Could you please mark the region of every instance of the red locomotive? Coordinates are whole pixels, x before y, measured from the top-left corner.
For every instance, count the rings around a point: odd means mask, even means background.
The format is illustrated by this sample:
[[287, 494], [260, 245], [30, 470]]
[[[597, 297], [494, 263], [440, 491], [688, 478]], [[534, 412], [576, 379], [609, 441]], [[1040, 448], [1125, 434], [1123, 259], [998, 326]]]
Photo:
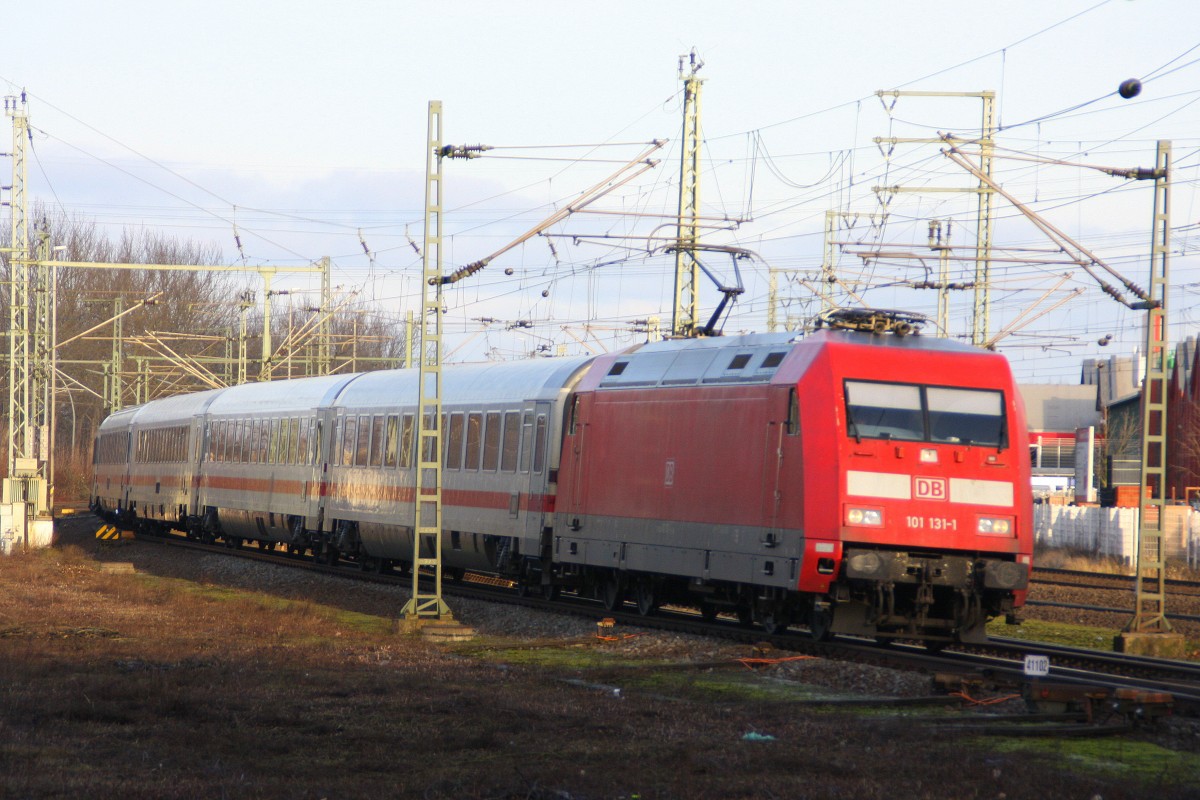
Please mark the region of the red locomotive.
[[[1023, 604], [1032, 554], [1029, 454], [1021, 399], [1003, 356], [948, 341], [909, 334], [910, 319], [859, 312], [811, 335], [767, 334], [658, 342], [603, 356], [447, 367], [443, 370], [443, 562], [446, 569], [491, 571], [552, 595], [564, 589], [599, 598], [610, 608], [630, 598], [644, 614], [667, 602], [696, 606], [708, 617], [727, 611], [776, 633], [793, 623], [806, 624], [817, 639], [836, 633], [942, 641], [982, 639], [986, 621]], [[406, 567], [412, 556], [416, 373], [415, 369], [248, 385], [159, 401], [112, 415], [101, 427], [96, 446], [94, 510], [233, 544], [249, 540], [379, 569]]]

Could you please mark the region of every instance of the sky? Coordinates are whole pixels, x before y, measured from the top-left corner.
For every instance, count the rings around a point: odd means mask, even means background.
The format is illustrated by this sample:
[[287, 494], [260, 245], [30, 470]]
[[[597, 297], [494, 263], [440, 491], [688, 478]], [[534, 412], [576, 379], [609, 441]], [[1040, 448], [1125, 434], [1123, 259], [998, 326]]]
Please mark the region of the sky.
[[[675, 263], [667, 251], [677, 210], [682, 110], [680, 57], [694, 53], [702, 64], [700, 193], [704, 243], [750, 251], [745, 260], [704, 252], [699, 315], [706, 321], [721, 297], [717, 284], [745, 289], [722, 324], [727, 333], [766, 330], [771, 305], [780, 324], [798, 325], [818, 311], [823, 260], [835, 269], [834, 302], [936, 314], [936, 291], [913, 286], [938, 280], [939, 254], [927, 245], [931, 220], [949, 232], [948, 279], [961, 284], [974, 280], [978, 201], [975, 180], [943, 153], [946, 144], [874, 141], [957, 135], [966, 154], [977, 153], [985, 90], [996, 93], [994, 179], [1023, 206], [1042, 215], [1113, 271], [1145, 287], [1150, 271], [1154, 183], [1112, 177], [1101, 168], [1154, 167], [1157, 140], [1171, 140], [1170, 322], [1174, 340], [1199, 332], [1200, 7], [1191, 0], [1083, 0], [950, 4], [943, 2], [626, 2], [324, 2], [267, 0], [85, 3], [47, 0], [7, 9], [0, 92], [24, 96], [31, 129], [29, 198], [110, 230], [144, 229], [214, 243], [230, 264], [278, 267], [272, 288], [312, 293], [314, 277], [286, 270], [330, 256], [340, 299], [391, 320], [418, 309], [429, 102], [441, 100], [444, 143], [491, 145], [481, 158], [442, 162], [446, 271], [492, 254], [617, 171], [657, 139], [656, 165], [445, 291], [445, 330], [450, 361], [609, 350], [644, 339], [645, 319], [670, 327]], [[1025, 382], [1077, 382], [1083, 358], [1131, 353], [1140, 346], [1144, 315], [1114, 301], [1006, 199], [993, 204], [989, 333]], [[949, 335], [969, 337], [975, 298], [969, 289], [950, 292]], [[959, 93], [958, 97], [876, 96], [878, 90]], [[1116, 90], [1128, 77], [1142, 80], [1140, 94], [1124, 100]]]

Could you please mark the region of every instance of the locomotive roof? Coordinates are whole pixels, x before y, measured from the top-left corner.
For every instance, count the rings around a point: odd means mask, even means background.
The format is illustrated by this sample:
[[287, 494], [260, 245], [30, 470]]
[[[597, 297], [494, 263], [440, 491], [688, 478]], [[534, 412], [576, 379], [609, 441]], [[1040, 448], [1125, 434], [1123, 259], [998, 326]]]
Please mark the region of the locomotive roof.
[[913, 334], [902, 336], [845, 330], [828, 329], [819, 331], [808, 337], [807, 342], [825, 342], [909, 350], [938, 351], [949, 353], [962, 353], [985, 354], [990, 351], [954, 339], [925, 335]]
[[[555, 398], [594, 357], [576, 357], [533, 359], [525, 361], [454, 365], [443, 367], [442, 402], [446, 404], [486, 405]], [[418, 369], [369, 372], [358, 376], [342, 390], [335, 405], [359, 408], [395, 406], [399, 403], [416, 404]]]
[[680, 386], [701, 383], [768, 383], [799, 338], [795, 332], [777, 333], [671, 340], [646, 344], [616, 357], [599, 383], [600, 388], [621, 388], [659, 385]]
[[607, 371], [597, 383], [599, 389], [731, 383], [748, 384], [771, 382], [778, 375], [790, 379], [825, 346], [851, 345], [896, 350], [954, 353], [987, 354], [979, 348], [953, 340], [914, 334], [904, 336], [835, 329], [823, 329], [802, 337], [793, 332], [672, 340], [642, 345], [620, 354], [606, 356], [601, 368]]

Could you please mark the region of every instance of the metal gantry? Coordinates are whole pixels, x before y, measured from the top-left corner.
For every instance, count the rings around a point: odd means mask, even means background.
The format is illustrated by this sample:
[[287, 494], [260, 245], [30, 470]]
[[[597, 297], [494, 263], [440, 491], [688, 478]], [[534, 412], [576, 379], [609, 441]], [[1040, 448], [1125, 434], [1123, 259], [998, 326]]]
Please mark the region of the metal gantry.
[[[429, 103], [422, 286], [421, 334], [418, 384], [417, 445], [417, 464], [414, 501], [415, 510], [412, 569], [412, 594], [401, 615], [408, 618], [430, 617], [439, 618], [450, 613], [442, 597], [441, 537], [442, 533], [442, 489], [441, 372], [443, 275], [442, 270], [442, 105], [439, 100]], [[423, 591], [419, 579], [422, 566], [432, 568], [434, 572], [433, 591]], [[423, 555], [425, 541], [432, 546], [432, 555]]]
[[[970, 140], [980, 147], [977, 188], [877, 186], [873, 190], [878, 193], [929, 193], [938, 192], [961, 193], [977, 193], [978, 199], [975, 257], [974, 300], [971, 341], [976, 345], [982, 345], [987, 341], [990, 321], [990, 269], [992, 244], [994, 183], [992, 179], [996, 126], [995, 121], [995, 91], [962, 92], [913, 91], [890, 90], [875, 92], [881, 98], [892, 97], [892, 106], [884, 105], [890, 114], [898, 97], [978, 98], [983, 106], [979, 138]], [[945, 137], [877, 137], [872, 140], [877, 144], [932, 144], [945, 142]]]

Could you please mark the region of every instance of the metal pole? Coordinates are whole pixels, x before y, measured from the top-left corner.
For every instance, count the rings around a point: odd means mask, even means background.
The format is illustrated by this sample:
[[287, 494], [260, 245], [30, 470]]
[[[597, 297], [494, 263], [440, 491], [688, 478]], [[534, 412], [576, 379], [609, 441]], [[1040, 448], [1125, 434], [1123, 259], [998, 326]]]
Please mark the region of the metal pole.
[[685, 61], [689, 56], [681, 56], [679, 62], [679, 76], [684, 82], [683, 124], [681, 142], [681, 161], [675, 268], [675, 291], [672, 329], [674, 336], [694, 336], [699, 319], [698, 298], [698, 283], [699, 263], [694, 252], [699, 236], [700, 187], [699, 180], [700, 136], [700, 96], [703, 80], [696, 76], [703, 64], [692, 50], [690, 57], [690, 74], [684, 74]]

